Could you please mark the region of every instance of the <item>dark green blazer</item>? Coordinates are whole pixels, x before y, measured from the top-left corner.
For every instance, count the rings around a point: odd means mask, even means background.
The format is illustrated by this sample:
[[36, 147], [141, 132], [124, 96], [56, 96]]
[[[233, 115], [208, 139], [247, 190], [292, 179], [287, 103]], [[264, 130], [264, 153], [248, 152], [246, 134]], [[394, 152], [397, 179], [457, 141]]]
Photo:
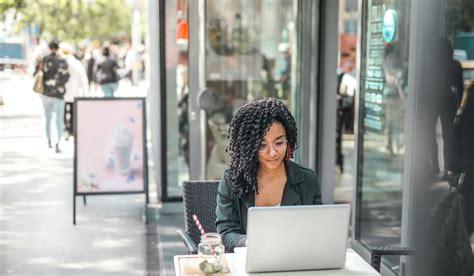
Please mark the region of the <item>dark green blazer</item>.
[[[225, 177], [222, 177], [218, 190], [216, 214], [216, 227], [218, 232], [222, 235], [224, 244], [227, 252], [233, 252], [234, 247], [240, 247], [245, 246], [246, 239], [247, 219], [247, 214], [248, 208], [255, 206], [255, 194], [240, 198], [232, 195], [230, 184], [226, 183]], [[284, 161], [287, 175], [287, 182], [285, 185], [280, 206], [301, 205], [311, 205], [322, 204], [320, 187], [315, 171], [304, 167], [292, 161]]]

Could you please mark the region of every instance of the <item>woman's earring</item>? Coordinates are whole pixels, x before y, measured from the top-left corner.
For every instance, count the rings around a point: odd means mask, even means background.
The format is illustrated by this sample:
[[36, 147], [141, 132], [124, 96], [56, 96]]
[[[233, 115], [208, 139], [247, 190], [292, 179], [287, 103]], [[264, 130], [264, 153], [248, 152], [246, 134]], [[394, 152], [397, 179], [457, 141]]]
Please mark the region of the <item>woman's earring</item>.
[[291, 158], [291, 153], [292, 155], [291, 148], [291, 147], [288, 143], [287, 147], [287, 151], [286, 155], [285, 160], [290, 160]]

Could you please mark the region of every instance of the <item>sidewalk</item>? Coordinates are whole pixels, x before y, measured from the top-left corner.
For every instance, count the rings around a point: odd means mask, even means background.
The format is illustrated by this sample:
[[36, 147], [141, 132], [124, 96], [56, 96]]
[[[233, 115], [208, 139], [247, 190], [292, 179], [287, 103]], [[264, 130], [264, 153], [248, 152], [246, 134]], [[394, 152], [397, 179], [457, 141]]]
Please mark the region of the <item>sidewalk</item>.
[[[0, 275], [174, 275], [172, 263], [172, 254], [185, 254], [185, 247], [177, 240], [176, 229], [183, 227], [182, 203], [162, 209], [154, 208], [149, 209], [152, 219], [148, 225], [144, 225], [144, 195], [117, 195], [87, 196], [87, 206], [83, 205], [81, 197], [77, 197], [77, 226], [72, 224], [73, 166], [73, 138], [61, 144], [63, 152], [59, 154], [48, 148], [44, 134], [41, 102], [36, 94], [28, 90], [30, 86], [27, 78], [0, 83], [0, 92], [4, 98], [6, 104], [0, 107]], [[156, 195], [152, 195], [150, 201], [156, 201]], [[155, 202], [150, 206], [159, 206]], [[149, 185], [156, 185], [153, 180]]]

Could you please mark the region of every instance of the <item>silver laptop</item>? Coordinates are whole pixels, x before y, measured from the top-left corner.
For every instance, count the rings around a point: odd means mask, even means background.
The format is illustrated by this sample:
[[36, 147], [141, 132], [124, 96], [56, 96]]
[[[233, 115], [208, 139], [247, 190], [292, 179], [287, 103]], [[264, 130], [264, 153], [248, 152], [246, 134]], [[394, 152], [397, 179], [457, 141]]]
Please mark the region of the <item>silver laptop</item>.
[[251, 207], [248, 212], [247, 246], [245, 268], [246, 272], [261, 272], [330, 269], [342, 268], [345, 263], [350, 215], [350, 205], [346, 204], [334, 205], [289, 206], [273, 207]]

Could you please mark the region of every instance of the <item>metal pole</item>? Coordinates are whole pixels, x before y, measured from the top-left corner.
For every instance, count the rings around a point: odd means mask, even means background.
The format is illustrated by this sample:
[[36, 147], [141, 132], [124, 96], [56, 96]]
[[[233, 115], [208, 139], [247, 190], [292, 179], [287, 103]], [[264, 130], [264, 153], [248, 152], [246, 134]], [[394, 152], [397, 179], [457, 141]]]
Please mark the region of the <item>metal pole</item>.
[[132, 84], [137, 87], [140, 79], [139, 72], [141, 60], [139, 57], [140, 53], [139, 52], [139, 47], [141, 42], [140, 25], [140, 12], [137, 6], [137, 1], [133, 1], [132, 16], [132, 50], [134, 54], [132, 64]]

